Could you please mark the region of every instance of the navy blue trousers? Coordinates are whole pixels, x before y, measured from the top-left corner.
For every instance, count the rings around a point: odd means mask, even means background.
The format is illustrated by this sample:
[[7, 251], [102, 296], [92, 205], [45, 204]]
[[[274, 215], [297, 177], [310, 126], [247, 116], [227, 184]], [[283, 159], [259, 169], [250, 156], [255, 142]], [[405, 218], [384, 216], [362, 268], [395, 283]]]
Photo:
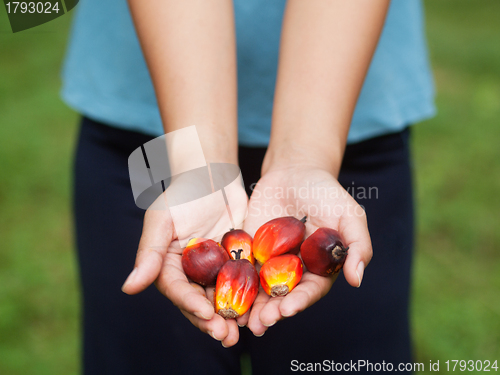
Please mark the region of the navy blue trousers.
[[[83, 299], [83, 365], [85, 374], [124, 374], [240, 374], [240, 355], [249, 353], [254, 374], [290, 374], [301, 364], [328, 361], [323, 370], [333, 363], [384, 362], [396, 365], [412, 361], [408, 317], [408, 311], [413, 241], [413, 212], [411, 170], [409, 150], [409, 130], [376, 138], [347, 146], [339, 180], [366, 210], [375, 255], [366, 270], [361, 288], [353, 288], [340, 276], [327, 296], [307, 310], [272, 327], [260, 338], [254, 337], [247, 328], [240, 328], [240, 342], [229, 350], [191, 325], [173, 304], [152, 286], [136, 296], [125, 295], [120, 288], [133, 266], [141, 232], [144, 211], [135, 206], [129, 180], [127, 160], [131, 152], [152, 138], [142, 134], [118, 129], [83, 118], [76, 152], [74, 182], [74, 207], [78, 256]], [[247, 188], [258, 180], [265, 148], [239, 147], [240, 165]], [[357, 372], [367, 372], [367, 367], [360, 367]]]

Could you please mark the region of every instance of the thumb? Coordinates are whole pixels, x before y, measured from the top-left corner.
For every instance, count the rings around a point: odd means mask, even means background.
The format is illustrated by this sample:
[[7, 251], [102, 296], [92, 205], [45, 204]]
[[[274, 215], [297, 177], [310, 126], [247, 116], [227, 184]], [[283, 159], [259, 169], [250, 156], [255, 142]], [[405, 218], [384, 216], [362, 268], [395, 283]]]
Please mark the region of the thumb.
[[341, 228], [339, 228], [342, 236], [345, 241], [345, 245], [349, 247], [348, 254], [343, 269], [344, 277], [349, 284], [354, 287], [360, 287], [362, 282], [365, 268], [371, 260], [373, 255], [372, 246], [365, 215], [360, 216], [353, 216], [346, 223], [341, 221]]
[[[168, 209], [148, 209], [145, 214], [142, 234], [139, 244], [134, 268], [126, 280], [122, 287], [122, 291], [128, 294], [135, 294], [144, 290], [156, 280], [160, 272], [165, 255], [170, 244], [173, 238], [173, 223]], [[158, 199], [162, 199], [161, 195]]]

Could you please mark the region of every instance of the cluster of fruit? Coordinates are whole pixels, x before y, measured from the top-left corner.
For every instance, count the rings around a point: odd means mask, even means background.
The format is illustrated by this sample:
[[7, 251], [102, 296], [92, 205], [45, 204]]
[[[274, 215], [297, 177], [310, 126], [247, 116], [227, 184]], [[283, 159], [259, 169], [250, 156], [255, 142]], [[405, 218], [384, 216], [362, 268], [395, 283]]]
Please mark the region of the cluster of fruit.
[[[329, 228], [319, 228], [304, 241], [306, 217], [300, 220], [293, 217], [283, 217], [269, 221], [260, 227], [253, 238], [243, 230], [231, 230], [224, 235], [220, 244], [212, 240], [201, 238], [195, 238], [190, 240], [182, 255], [182, 266], [187, 276], [193, 281], [203, 286], [215, 285], [215, 312], [227, 319], [239, 317], [249, 310], [258, 293], [260, 275], [260, 284], [266, 293], [273, 297], [286, 295], [300, 282], [303, 272], [303, 261], [309, 272], [323, 276], [328, 276], [339, 272], [345, 261], [348, 249], [343, 244], [337, 231]], [[255, 267], [256, 259], [261, 266], [259, 274]], [[300, 252], [301, 259], [297, 256]]]

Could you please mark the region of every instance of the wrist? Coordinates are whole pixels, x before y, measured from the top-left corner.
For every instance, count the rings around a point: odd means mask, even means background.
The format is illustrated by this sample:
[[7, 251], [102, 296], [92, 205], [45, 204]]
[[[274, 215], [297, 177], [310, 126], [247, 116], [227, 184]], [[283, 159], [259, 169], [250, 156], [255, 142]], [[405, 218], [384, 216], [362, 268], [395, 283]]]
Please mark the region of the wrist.
[[345, 147], [340, 141], [336, 143], [331, 143], [327, 145], [308, 145], [298, 140], [288, 142], [274, 143], [271, 141], [263, 162], [262, 169], [262, 175], [276, 170], [297, 169], [317, 169], [325, 171], [337, 178], [340, 170]]
[[209, 163], [228, 163], [238, 165], [238, 146], [236, 129], [236, 125], [233, 129], [229, 129], [225, 132], [216, 131], [209, 129], [201, 129], [199, 133], [201, 144], [206, 162]]
[[228, 127], [222, 131], [210, 125], [195, 125], [197, 126], [182, 127], [166, 129], [166, 138], [168, 157], [172, 176], [196, 168], [209, 163], [226, 163], [238, 165], [237, 148], [237, 140], [236, 125], [232, 128]]

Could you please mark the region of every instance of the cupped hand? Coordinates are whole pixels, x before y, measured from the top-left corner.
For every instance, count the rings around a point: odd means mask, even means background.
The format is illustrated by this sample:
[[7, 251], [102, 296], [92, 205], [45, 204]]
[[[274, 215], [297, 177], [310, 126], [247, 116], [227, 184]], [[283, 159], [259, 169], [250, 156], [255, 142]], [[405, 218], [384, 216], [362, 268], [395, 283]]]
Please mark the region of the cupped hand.
[[[285, 216], [293, 216], [299, 219], [307, 215], [306, 230], [306, 237], [322, 226], [339, 230], [344, 244], [350, 248], [343, 269], [344, 276], [349, 284], [355, 287], [360, 287], [364, 269], [372, 259], [372, 250], [365, 212], [330, 173], [320, 169], [304, 166], [268, 171], [256, 185], [249, 202], [249, 213], [243, 228], [253, 236], [260, 226], [273, 218]], [[263, 335], [267, 329], [281, 319], [292, 316], [308, 308], [328, 293], [338, 274], [330, 277], [322, 277], [306, 271], [298, 285], [285, 297], [270, 297], [261, 289], [249, 314], [237, 319], [240, 325], [246, 324], [257, 337]]]
[[[177, 233], [171, 211], [168, 207], [176, 197], [186, 195], [186, 191], [194, 187], [193, 181], [184, 181], [180, 179], [173, 182], [169, 188], [162, 194], [158, 198], [145, 213], [142, 235], [139, 244], [134, 268], [122, 287], [123, 292], [132, 295], [142, 291], [154, 282], [161, 293], [171, 300], [190, 321], [194, 325], [217, 340], [221, 341], [223, 346], [228, 347], [237, 343], [239, 338], [238, 327], [234, 319], [225, 320], [214, 312], [213, 300], [214, 294], [214, 287], [203, 288], [199, 285], [189, 281], [184, 272], [181, 261], [183, 249], [180, 244], [193, 237], [215, 239], [228, 230], [228, 216], [226, 207], [220, 204], [220, 199], [199, 199], [184, 206], [182, 210], [177, 212], [175, 223], [182, 223], [182, 234]], [[243, 187], [232, 185], [231, 190], [231, 197], [233, 213], [235, 208], [241, 212], [246, 210], [247, 202], [247, 197]]]

